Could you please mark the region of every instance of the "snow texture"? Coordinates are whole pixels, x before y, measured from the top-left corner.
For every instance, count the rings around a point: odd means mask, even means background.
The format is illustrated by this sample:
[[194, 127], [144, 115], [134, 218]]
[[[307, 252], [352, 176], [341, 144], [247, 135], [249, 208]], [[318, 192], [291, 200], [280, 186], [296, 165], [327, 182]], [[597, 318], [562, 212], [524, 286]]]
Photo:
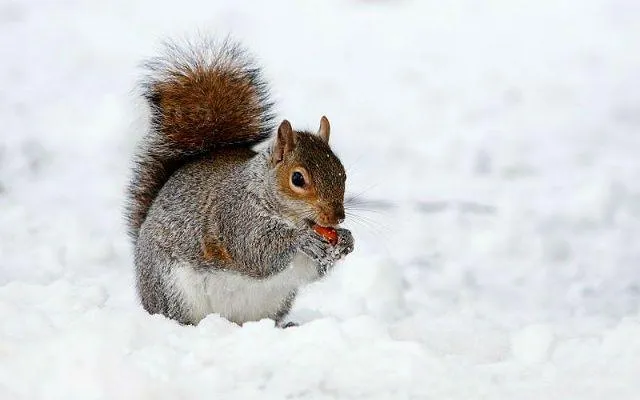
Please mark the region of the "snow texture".
[[[0, 399], [422, 399], [639, 399], [640, 395], [640, 5], [636, 0], [342, 1], [113, 1], [107, 2], [0, 0], [0, 138]], [[142, 58], [155, 54], [162, 38], [191, 35], [198, 31], [221, 36], [232, 33], [256, 54], [273, 86], [280, 114], [298, 127], [316, 128], [323, 113], [331, 119], [333, 145], [349, 170], [348, 189], [369, 204], [347, 220], [357, 240], [356, 251], [325, 280], [305, 289], [291, 315], [303, 325], [282, 331], [268, 319], [239, 327], [213, 314], [196, 327], [185, 327], [142, 311], [134, 292], [131, 250], [121, 215], [131, 153], [145, 125], [133, 92]]]

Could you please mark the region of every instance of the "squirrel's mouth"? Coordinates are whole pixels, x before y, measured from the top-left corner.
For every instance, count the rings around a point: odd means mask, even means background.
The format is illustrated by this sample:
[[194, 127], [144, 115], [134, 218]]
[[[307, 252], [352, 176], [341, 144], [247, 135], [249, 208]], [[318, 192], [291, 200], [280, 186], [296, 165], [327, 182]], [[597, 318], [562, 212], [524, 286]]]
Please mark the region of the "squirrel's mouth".
[[326, 228], [334, 228], [334, 229], [338, 227], [338, 224], [332, 224], [322, 223], [316, 220], [307, 218], [309, 219], [305, 219], [305, 223], [309, 228], [313, 228], [313, 226], [318, 226]]

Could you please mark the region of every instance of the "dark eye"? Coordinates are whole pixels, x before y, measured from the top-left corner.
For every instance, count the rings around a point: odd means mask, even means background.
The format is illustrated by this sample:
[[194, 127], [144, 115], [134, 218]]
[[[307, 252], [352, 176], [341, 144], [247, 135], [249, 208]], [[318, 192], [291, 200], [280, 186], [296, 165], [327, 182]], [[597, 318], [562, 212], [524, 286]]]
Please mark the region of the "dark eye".
[[305, 181], [304, 177], [302, 173], [298, 171], [294, 171], [292, 175], [291, 180], [293, 184], [297, 187], [302, 187], [305, 185]]

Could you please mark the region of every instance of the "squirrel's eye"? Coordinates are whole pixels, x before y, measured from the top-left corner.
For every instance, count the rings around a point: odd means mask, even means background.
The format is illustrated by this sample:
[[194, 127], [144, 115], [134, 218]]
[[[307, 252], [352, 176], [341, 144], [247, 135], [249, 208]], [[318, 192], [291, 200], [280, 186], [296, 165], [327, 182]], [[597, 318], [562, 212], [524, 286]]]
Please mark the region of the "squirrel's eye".
[[305, 181], [304, 177], [302, 173], [298, 171], [294, 171], [291, 177], [292, 184], [293, 183], [296, 187], [302, 187], [305, 185]]

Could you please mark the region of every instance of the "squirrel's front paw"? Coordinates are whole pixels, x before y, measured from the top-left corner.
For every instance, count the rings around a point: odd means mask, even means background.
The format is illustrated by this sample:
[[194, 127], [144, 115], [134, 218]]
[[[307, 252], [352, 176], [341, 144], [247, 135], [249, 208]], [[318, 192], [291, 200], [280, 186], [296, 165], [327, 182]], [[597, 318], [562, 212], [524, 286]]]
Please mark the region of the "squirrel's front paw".
[[315, 262], [319, 275], [324, 275], [334, 264], [336, 260], [333, 251], [333, 247], [326, 239], [312, 231], [308, 231], [301, 237], [300, 250]]
[[342, 259], [348, 254], [353, 251], [353, 237], [350, 231], [343, 229], [337, 229], [338, 241], [336, 245], [332, 245], [327, 239], [311, 230], [307, 231], [302, 237], [300, 249], [308, 256], [315, 261], [318, 268], [318, 273], [322, 276], [326, 274], [328, 270], [332, 268], [338, 260]]
[[354, 247], [354, 239], [352, 234], [349, 230], [341, 228], [336, 229], [338, 236], [338, 240], [337, 244], [332, 248], [337, 258], [340, 259], [345, 257], [353, 251]]

